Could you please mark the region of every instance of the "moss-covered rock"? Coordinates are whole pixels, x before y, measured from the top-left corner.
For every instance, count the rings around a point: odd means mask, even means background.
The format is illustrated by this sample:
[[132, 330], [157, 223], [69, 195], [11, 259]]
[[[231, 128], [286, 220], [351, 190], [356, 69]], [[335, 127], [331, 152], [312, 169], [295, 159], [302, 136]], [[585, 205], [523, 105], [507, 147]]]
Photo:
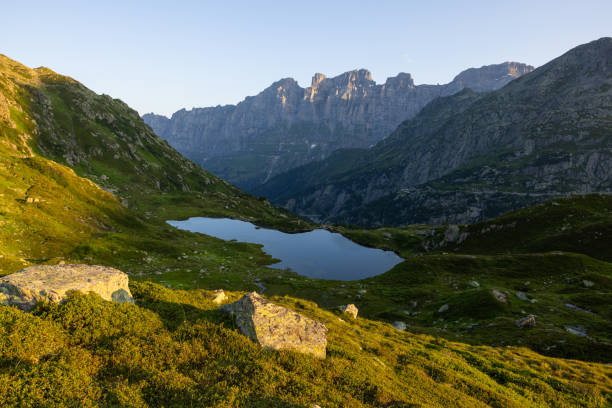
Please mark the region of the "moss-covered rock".
[[326, 336], [327, 328], [321, 323], [292, 311], [286, 308], [269, 302], [255, 292], [251, 292], [236, 302], [222, 306], [223, 310], [233, 315], [237, 326], [244, 335], [264, 347], [276, 350], [286, 349], [313, 355], [320, 358], [325, 358], [327, 342]]
[[42, 301], [60, 302], [66, 298], [68, 291], [79, 291], [84, 293], [93, 292], [97, 294], [105, 300], [123, 303], [134, 303], [128, 284], [128, 275], [121, 271], [109, 267], [72, 264], [74, 265], [39, 265], [26, 268], [16, 273], [2, 277], [0, 281], [0, 303], [7, 305], [14, 305], [23, 310], [28, 311], [32, 309], [37, 302]]

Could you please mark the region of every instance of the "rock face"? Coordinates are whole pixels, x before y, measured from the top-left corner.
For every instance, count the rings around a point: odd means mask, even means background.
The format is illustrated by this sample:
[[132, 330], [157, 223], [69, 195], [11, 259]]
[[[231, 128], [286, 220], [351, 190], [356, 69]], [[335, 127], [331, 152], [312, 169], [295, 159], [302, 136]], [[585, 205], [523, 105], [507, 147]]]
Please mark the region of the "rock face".
[[313, 355], [319, 358], [325, 358], [327, 342], [326, 338], [327, 328], [321, 323], [301, 315], [288, 309], [269, 302], [254, 291], [234, 303], [223, 305], [221, 309], [233, 315], [240, 332], [263, 347], [276, 350], [286, 349]]
[[404, 120], [414, 117], [426, 104], [437, 97], [451, 95], [467, 87], [477, 91], [498, 89], [513, 79], [533, 70], [531, 66], [512, 62], [463, 71], [450, 83], [443, 85], [415, 85], [410, 73], [399, 73], [396, 77], [388, 78], [384, 84], [376, 84], [368, 70], [363, 69], [347, 72], [330, 79], [321, 73], [314, 74], [310, 87], [302, 88], [291, 78], [281, 79], [256, 96], [248, 97], [237, 105], [222, 106], [176, 111], [170, 119], [160, 115], [148, 114], [142, 117], [154, 131], [182, 153], [217, 175], [247, 190], [290, 168], [329, 156], [331, 152], [340, 148], [367, 147], [383, 139]]
[[347, 304], [349, 305], [344, 305], [340, 306], [340, 308], [344, 313], [349, 314], [353, 319], [357, 318], [358, 312], [358, 308], [353, 304]]
[[274, 177], [254, 190], [254, 194], [267, 197], [273, 203], [322, 223], [343, 223], [374, 227], [386, 225], [469, 223], [495, 217], [506, 212], [568, 194], [612, 193], [612, 125], [608, 117], [612, 104], [612, 38], [603, 38], [574, 49], [497, 90], [480, 94], [466, 90], [432, 101], [414, 118], [403, 123], [390, 135], [370, 149], [338, 150], [325, 160], [304, 165]]
[[93, 292], [99, 295], [105, 300], [123, 303], [124, 302], [134, 303], [128, 285], [128, 275], [121, 271], [109, 267], [72, 264], [51, 266], [47, 265], [32, 266], [10, 275], [0, 277], [0, 303], [7, 305], [14, 305], [25, 311], [30, 311], [37, 301], [48, 301], [59, 303], [65, 298], [67, 292], [75, 290], [85, 293]]

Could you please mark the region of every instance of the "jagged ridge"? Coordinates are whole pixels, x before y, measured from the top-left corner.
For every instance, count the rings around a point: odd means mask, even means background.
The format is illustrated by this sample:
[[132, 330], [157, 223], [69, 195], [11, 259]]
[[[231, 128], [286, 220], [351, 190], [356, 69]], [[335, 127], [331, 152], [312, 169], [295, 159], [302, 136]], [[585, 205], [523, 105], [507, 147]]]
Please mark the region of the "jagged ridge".
[[455, 95], [433, 101], [415, 118], [402, 124], [393, 134], [372, 148], [338, 152], [328, 159], [299, 168], [271, 180], [257, 191], [292, 210], [319, 220], [372, 225], [398, 225], [412, 223], [470, 222], [495, 216], [503, 212], [565, 194], [612, 191], [612, 116], [612, 39], [604, 38], [574, 49], [495, 92], [480, 94], [466, 90]]
[[496, 89], [534, 68], [524, 64], [509, 62], [465, 71], [447, 85], [415, 85], [410, 74], [401, 73], [379, 85], [373, 81], [371, 73], [364, 69], [347, 72], [330, 79], [319, 73], [314, 75], [310, 87], [301, 88], [295, 80], [286, 78], [276, 82], [256, 96], [248, 97], [236, 106], [223, 106], [177, 111], [170, 119], [153, 114], [143, 115], [144, 120], [161, 136], [180, 151], [217, 175], [242, 187], [249, 189], [275, 175], [299, 165], [324, 158], [336, 149], [351, 147], [367, 147], [381, 140], [403, 121], [416, 115], [425, 104], [437, 97], [451, 95], [466, 87], [479, 91]]

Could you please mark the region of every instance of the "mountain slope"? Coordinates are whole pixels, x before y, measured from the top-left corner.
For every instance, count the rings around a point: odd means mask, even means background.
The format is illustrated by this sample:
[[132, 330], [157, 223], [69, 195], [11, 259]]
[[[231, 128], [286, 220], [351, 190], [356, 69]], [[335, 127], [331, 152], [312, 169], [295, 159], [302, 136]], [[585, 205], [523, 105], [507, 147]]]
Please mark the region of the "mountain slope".
[[[97, 247], [102, 245], [107, 261], [112, 258], [108, 251], [135, 251], [133, 245], [146, 246], [143, 241], [166, 240], [173, 234], [166, 232], [165, 219], [193, 215], [231, 216], [291, 230], [308, 228], [306, 223], [255, 198], [220, 180], [183, 157], [160, 138], [139, 118], [138, 114], [120, 101], [97, 95], [75, 81], [44, 68], [30, 69], [4, 56], [0, 56], [0, 204], [0, 273], [14, 272], [25, 265], [70, 257], [74, 259], [92, 258]], [[111, 238], [123, 242], [124, 246], [108, 245]], [[181, 242], [185, 233], [175, 235], [176, 242]], [[80, 255], [74, 252], [79, 247]]]
[[432, 99], [453, 94], [466, 87], [479, 91], [497, 89], [534, 68], [523, 64], [509, 62], [464, 71], [446, 85], [415, 85], [410, 74], [401, 73], [377, 86], [368, 70], [350, 71], [333, 78], [327, 78], [322, 74], [315, 74], [310, 87], [302, 88], [291, 77], [276, 82], [256, 96], [248, 97], [236, 106], [224, 106], [178, 111], [170, 119], [154, 114], [143, 115], [143, 119], [160, 135], [181, 152], [217, 175], [244, 188], [251, 189], [275, 175], [310, 161], [323, 159], [336, 149], [351, 147], [367, 147], [381, 140], [403, 121], [413, 117]]
[[273, 179], [255, 191], [296, 212], [319, 220], [371, 225], [397, 225], [413, 223], [471, 222], [556, 196], [576, 192], [612, 192], [612, 43], [612, 38], [603, 38], [575, 49], [491, 93], [477, 94], [467, 90], [432, 102], [415, 118], [402, 124], [393, 134], [372, 148], [338, 152], [326, 160], [301, 167]]
[[[315, 404], [326, 407], [536, 407], [606, 407], [610, 402], [612, 369], [608, 365], [544, 357], [525, 348], [473, 346], [395, 330], [390, 325], [365, 319], [341, 320], [338, 314], [320, 309], [314, 303], [287, 297], [275, 297], [273, 301], [324, 323], [328, 329], [327, 359], [319, 359], [293, 352], [265, 350], [241, 335], [212, 301], [211, 292], [170, 290], [153, 284], [132, 284], [131, 289], [137, 299], [136, 305], [110, 303], [92, 295], [74, 294], [61, 306], [43, 305], [29, 315], [8, 307], [0, 309], [0, 377], [0, 403], [4, 406], [102, 406], [151, 407], [155, 406], [260, 407], [310, 407]], [[228, 293], [232, 301], [241, 293]]]

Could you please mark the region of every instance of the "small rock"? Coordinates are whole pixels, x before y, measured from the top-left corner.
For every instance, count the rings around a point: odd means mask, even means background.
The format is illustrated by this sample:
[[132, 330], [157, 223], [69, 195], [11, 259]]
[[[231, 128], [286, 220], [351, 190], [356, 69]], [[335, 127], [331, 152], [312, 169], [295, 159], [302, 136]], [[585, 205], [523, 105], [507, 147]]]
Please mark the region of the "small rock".
[[349, 315], [353, 318], [357, 318], [358, 312], [358, 308], [353, 304], [347, 304], [349, 305], [344, 305], [340, 306], [340, 308], [343, 312], [348, 314]]
[[255, 292], [251, 292], [234, 303], [222, 305], [221, 310], [231, 314], [234, 318], [237, 326], [241, 333], [263, 347], [275, 350], [287, 349], [302, 353], [310, 354], [320, 358], [325, 358], [327, 341], [326, 336], [327, 328], [321, 323], [278, 305], [271, 303]]
[[494, 296], [496, 300], [502, 303], [506, 303], [507, 301], [506, 295], [500, 291], [495, 289], [492, 290], [492, 295]]
[[594, 282], [593, 282], [589, 280], [583, 280], [582, 282], [585, 287], [590, 288], [594, 286]]
[[516, 320], [516, 323], [517, 327], [521, 328], [530, 327], [534, 327], [536, 324], [536, 320], [534, 315], [530, 315]]
[[587, 313], [592, 314], [594, 313], [588, 310], [584, 309], [583, 309], [575, 305], [568, 303], [563, 304], [568, 308], [573, 310]]
[[585, 337], [587, 336], [586, 330], [584, 326], [571, 326], [567, 325], [563, 327], [565, 328], [565, 330], [574, 335]]
[[360, 289], [359, 291], [358, 289], [358, 294], [363, 295], [367, 293], [367, 290], [365, 289]]
[[525, 281], [524, 284], [524, 286], [529, 286], [530, 285], [530, 281]]
[[438, 310], [438, 313], [442, 313], [448, 311], [449, 309], [449, 305], [447, 304], [442, 305]]
[[212, 301], [217, 304], [220, 304], [227, 300], [227, 296], [222, 289], [218, 289], [213, 292], [213, 299]]
[[529, 299], [526, 293], [521, 291], [517, 291], [515, 296], [524, 301], [529, 301]]
[[470, 281], [469, 284], [471, 286], [475, 288], [476, 288], [480, 287], [480, 284], [476, 281]]
[[407, 326], [405, 322], [401, 321], [396, 321], [392, 323], [393, 328], [400, 331], [405, 331], [407, 328]]

